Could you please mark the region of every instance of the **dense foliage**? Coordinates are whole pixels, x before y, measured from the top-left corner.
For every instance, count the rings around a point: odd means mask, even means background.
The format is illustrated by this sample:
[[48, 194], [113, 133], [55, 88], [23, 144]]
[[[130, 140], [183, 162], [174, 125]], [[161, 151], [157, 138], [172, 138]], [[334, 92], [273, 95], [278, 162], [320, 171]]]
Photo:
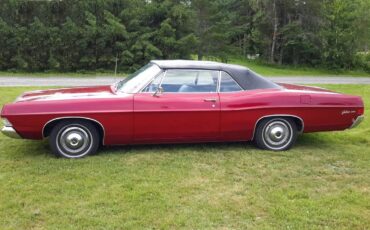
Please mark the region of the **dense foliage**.
[[0, 0], [0, 70], [43, 71], [47, 70], [64, 71], [91, 70], [113, 70], [117, 62], [120, 71], [130, 71], [153, 59], [166, 59], [189, 58], [196, 53], [201, 60], [204, 56], [219, 57], [225, 62], [229, 56], [240, 56], [244, 58], [258, 58], [272, 63], [317, 66], [339, 69], [349, 69], [357, 67], [366, 67], [368, 59], [358, 56], [359, 51], [365, 56], [370, 42], [370, 30], [369, 21], [370, 1], [365, 0], [231, 0], [61, 0], [37, 1], [15, 0]]

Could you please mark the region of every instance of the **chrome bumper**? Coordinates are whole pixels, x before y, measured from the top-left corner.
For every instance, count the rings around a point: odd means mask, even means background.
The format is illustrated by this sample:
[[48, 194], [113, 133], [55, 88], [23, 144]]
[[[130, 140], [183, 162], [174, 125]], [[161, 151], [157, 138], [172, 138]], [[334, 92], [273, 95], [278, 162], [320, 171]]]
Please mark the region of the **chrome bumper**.
[[11, 138], [20, 139], [22, 138], [16, 131], [13, 127], [5, 126], [1, 129], [1, 131], [2, 133], [7, 136]]
[[364, 119], [364, 115], [360, 115], [362, 116], [358, 116], [355, 120], [354, 118], [353, 124], [350, 126], [349, 130], [350, 129], [357, 127]]

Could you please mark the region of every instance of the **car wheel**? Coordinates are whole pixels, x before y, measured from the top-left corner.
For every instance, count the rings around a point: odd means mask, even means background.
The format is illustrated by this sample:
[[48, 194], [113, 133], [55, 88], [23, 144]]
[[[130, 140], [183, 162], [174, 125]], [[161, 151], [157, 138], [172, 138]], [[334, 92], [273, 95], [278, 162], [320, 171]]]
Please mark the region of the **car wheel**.
[[295, 142], [297, 138], [297, 126], [295, 122], [291, 119], [287, 118], [271, 118], [269, 119], [265, 119], [261, 121], [258, 125], [255, 133], [254, 142], [258, 148], [267, 150], [280, 151], [286, 150], [292, 147]]
[[81, 158], [96, 153], [100, 143], [99, 138], [99, 133], [97, 129], [94, 125], [87, 121], [62, 121], [55, 126], [52, 130], [49, 139], [49, 143], [53, 153], [57, 156], [61, 157], [70, 158]]

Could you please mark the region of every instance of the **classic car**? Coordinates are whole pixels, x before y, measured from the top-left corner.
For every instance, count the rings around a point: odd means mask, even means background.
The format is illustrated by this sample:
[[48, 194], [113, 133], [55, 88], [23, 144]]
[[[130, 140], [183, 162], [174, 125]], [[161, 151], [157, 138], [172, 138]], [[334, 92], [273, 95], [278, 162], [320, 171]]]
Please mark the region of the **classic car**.
[[245, 67], [215, 62], [174, 60], [152, 61], [136, 72], [113, 85], [55, 89], [26, 92], [20, 96], [12, 103], [3, 106], [1, 114], [4, 124], [2, 131], [8, 137], [40, 140], [48, 137], [52, 152], [58, 156], [69, 158], [79, 158], [96, 153], [100, 145], [117, 145], [140, 144], [245, 141], [252, 141], [261, 149], [277, 151], [290, 149], [295, 142], [298, 134], [322, 131], [345, 130], [356, 126], [364, 119], [364, 104], [360, 96], [346, 95], [321, 88], [296, 85], [275, 83], [262, 77]]

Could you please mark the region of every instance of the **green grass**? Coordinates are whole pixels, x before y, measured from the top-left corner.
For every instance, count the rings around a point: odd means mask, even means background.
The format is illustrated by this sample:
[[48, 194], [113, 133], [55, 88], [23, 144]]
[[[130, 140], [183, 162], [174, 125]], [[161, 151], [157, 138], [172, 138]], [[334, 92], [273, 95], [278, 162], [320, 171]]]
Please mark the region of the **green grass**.
[[[52, 156], [46, 141], [40, 142], [9, 139], [0, 134], [0, 229], [180, 229], [326, 229], [370, 229], [370, 123], [367, 118], [357, 129], [339, 132], [307, 134], [300, 136], [293, 150], [283, 152], [259, 151], [249, 143], [194, 144], [136, 146], [103, 148], [99, 155], [79, 160], [58, 159]], [[326, 87], [342, 92], [360, 95], [366, 100], [366, 113], [370, 113], [370, 86], [361, 85], [353, 86], [346, 85], [338, 86], [331, 85]], [[1, 88], [0, 104], [11, 101], [20, 93], [31, 88]]]
[[[230, 58], [229, 63], [245, 66], [260, 74], [264, 76], [292, 76], [290, 77], [299, 76], [319, 76], [341, 76], [364, 77], [370, 77], [370, 73], [358, 70], [348, 71], [340, 71], [340, 72], [331, 70], [315, 68], [303, 67], [286, 66], [270, 65], [251, 60], [239, 58]], [[7, 76], [15, 76], [46, 77], [89, 77], [96, 76], [105, 77], [110, 77], [114, 76], [114, 72], [93, 72], [71, 73], [62, 73], [54, 72], [36, 73], [14, 72], [0, 72], [0, 77]], [[211, 58], [204, 58], [206, 59], [216, 61], [220, 61], [222, 60]], [[123, 73], [119, 73], [118, 76], [123, 77], [128, 74]], [[196, 59], [196, 56], [192, 56], [193, 59]]]

